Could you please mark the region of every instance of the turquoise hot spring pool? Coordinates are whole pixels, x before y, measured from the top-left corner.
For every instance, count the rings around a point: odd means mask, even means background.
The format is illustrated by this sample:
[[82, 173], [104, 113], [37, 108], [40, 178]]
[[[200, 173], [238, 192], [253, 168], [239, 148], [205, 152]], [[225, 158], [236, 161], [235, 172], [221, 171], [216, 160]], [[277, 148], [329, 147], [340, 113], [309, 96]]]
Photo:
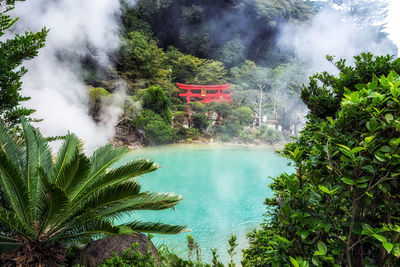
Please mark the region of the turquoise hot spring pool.
[[166, 235], [156, 235], [153, 240], [156, 245], [165, 244], [177, 254], [183, 257], [187, 256], [186, 241], [186, 235], [191, 234], [200, 245], [203, 261], [210, 262], [211, 257], [210, 248], [217, 248], [220, 259], [226, 264], [228, 260], [228, 240], [231, 234], [237, 234], [239, 246], [236, 251], [235, 261], [240, 262], [240, 250], [247, 246], [246, 233], [257, 227], [263, 220], [263, 215], [266, 209], [263, 203], [265, 198], [272, 195], [268, 185], [271, 181], [270, 177], [276, 176], [283, 172], [292, 172], [292, 167], [288, 166], [288, 160], [276, 154], [274, 150], [263, 147], [251, 147], [227, 145], [189, 145], [169, 145], [135, 150], [127, 155], [126, 160], [145, 158], [157, 162], [161, 167], [158, 171], [141, 176], [138, 181], [142, 186], [142, 190], [158, 192], [174, 192], [183, 196], [184, 200], [174, 209], [159, 211], [140, 211], [134, 214], [132, 219], [173, 224], [186, 225], [192, 232], [172, 236]]

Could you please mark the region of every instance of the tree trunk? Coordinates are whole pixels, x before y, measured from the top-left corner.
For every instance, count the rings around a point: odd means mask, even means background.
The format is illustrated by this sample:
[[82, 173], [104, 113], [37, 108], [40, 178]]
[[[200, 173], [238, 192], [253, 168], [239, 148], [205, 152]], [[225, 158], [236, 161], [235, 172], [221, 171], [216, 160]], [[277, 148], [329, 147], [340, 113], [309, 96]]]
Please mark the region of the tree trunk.
[[259, 109], [259, 127], [261, 127], [262, 121], [262, 109], [263, 93], [262, 87], [263, 86], [259, 85], [258, 86], [260, 90], [260, 94]]

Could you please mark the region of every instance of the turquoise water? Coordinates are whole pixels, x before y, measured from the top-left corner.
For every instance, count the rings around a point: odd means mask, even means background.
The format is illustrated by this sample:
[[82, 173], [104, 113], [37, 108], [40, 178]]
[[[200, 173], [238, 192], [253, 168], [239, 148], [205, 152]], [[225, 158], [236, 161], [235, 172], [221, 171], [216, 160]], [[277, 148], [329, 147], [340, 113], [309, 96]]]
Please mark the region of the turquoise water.
[[[154, 172], [140, 177], [139, 181], [143, 189], [156, 192], [174, 192], [183, 196], [184, 200], [174, 210], [154, 211], [141, 211], [134, 214], [134, 219], [145, 221], [160, 222], [172, 224], [186, 225], [202, 250], [202, 259], [210, 263], [210, 248], [217, 248], [222, 261], [226, 264], [228, 260], [228, 240], [231, 234], [237, 234], [239, 245], [235, 261], [240, 262], [240, 250], [246, 247], [247, 243], [245, 235], [261, 223], [265, 212], [264, 199], [272, 194], [267, 185], [272, 181], [268, 177], [275, 176], [284, 171], [289, 172], [293, 169], [287, 165], [288, 161], [278, 155], [272, 150], [260, 147], [253, 147], [214, 145], [170, 145], [136, 150], [130, 153], [126, 159], [148, 158], [158, 163], [162, 168]], [[186, 241], [187, 232], [173, 236], [158, 235], [152, 240], [159, 245], [165, 243], [181, 256], [187, 256]]]

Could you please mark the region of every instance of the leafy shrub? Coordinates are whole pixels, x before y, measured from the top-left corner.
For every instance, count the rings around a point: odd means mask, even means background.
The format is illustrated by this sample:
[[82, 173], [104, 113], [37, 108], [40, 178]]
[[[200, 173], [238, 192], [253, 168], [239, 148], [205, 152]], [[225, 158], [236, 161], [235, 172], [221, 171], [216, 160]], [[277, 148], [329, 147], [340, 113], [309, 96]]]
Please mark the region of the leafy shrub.
[[119, 256], [115, 252], [112, 257], [100, 265], [100, 267], [104, 267], [125, 266], [146, 267], [153, 266], [157, 266], [160, 264], [159, 263], [156, 258], [155, 258], [151, 252], [147, 252], [146, 254], [141, 254], [138, 250], [138, 243], [136, 243], [132, 245], [131, 249], [124, 251], [123, 255]]
[[[315, 94], [308, 104], [315, 106], [318, 98], [324, 103], [330, 98], [336, 111], [326, 110], [332, 117], [324, 118], [320, 111], [310, 108], [309, 121], [296, 142], [288, 144], [281, 153], [296, 163], [296, 174], [283, 174], [275, 179], [271, 186], [275, 195], [264, 202], [268, 205], [267, 221], [262, 226], [262, 230], [256, 230], [249, 234], [250, 248], [244, 251], [244, 258], [254, 266], [286, 265], [290, 264], [307, 266], [311, 262], [316, 266], [397, 266], [400, 255], [400, 202], [398, 196], [400, 186], [398, 182], [400, 163], [400, 76], [392, 72], [379, 78], [372, 74], [369, 82], [365, 82], [364, 69], [372, 70], [379, 66], [387, 66], [384, 61], [390, 61], [391, 57], [380, 57], [372, 60], [366, 55], [364, 59], [356, 57], [356, 68], [344, 67], [338, 77], [330, 77], [318, 90], [312, 80], [306, 91]], [[333, 90], [342, 96], [341, 102], [336, 106], [336, 95], [327, 96], [325, 89], [328, 84], [334, 86]], [[364, 61], [375, 66], [366, 66]], [[348, 87], [340, 88], [346, 83]]]
[[152, 86], [154, 87], [149, 87], [146, 91], [143, 97], [143, 108], [151, 110], [161, 116], [161, 117], [166, 123], [170, 124], [171, 122], [172, 115], [171, 111], [169, 107], [169, 101], [167, 97], [160, 87]]
[[191, 111], [199, 113], [202, 113], [207, 111], [207, 108], [205, 104], [198, 102], [190, 102], [189, 105]]
[[110, 95], [110, 93], [105, 89], [101, 87], [93, 87], [95, 88], [90, 88], [88, 91], [89, 96], [92, 101], [97, 101], [102, 99]]
[[207, 116], [206, 116], [202, 114], [193, 114], [191, 117], [191, 125], [192, 127], [200, 130], [201, 131], [203, 131], [208, 127], [209, 123]]
[[187, 105], [179, 104], [180, 105], [175, 105], [176, 112], [177, 111], [182, 111], [186, 112], [187, 110]]
[[124, 102], [123, 112], [123, 116], [125, 116], [131, 118], [136, 118], [140, 116], [142, 108], [139, 101], [135, 100], [137, 99], [133, 97], [127, 97]]
[[257, 131], [255, 134], [255, 137], [259, 139], [263, 142], [270, 143], [278, 142], [282, 140], [282, 133], [279, 131], [268, 127], [264, 125], [262, 125]]
[[253, 112], [251, 108], [244, 106], [245, 107], [240, 107], [235, 110], [234, 112], [235, 116], [239, 121], [241, 125], [247, 125], [252, 123], [254, 119], [253, 114]]
[[232, 122], [227, 124], [226, 125], [223, 121], [221, 125], [217, 124], [214, 126], [215, 130], [215, 132], [221, 136], [222, 139], [222, 136], [228, 137], [230, 141], [233, 137], [234, 137], [238, 136], [242, 128], [238, 123], [237, 120], [236, 122]]
[[145, 132], [150, 144], [164, 144], [169, 143], [173, 140], [174, 136], [173, 132], [172, 127], [163, 120], [160, 115], [157, 114], [151, 110], [147, 109], [143, 109], [141, 115], [135, 122], [136, 126], [140, 129], [143, 129]]
[[250, 131], [248, 131], [244, 130], [240, 132], [239, 137], [240, 140], [245, 143], [251, 143], [253, 142], [255, 138], [254, 134]]
[[178, 111], [173, 114], [173, 121], [174, 123], [182, 125], [183, 124], [186, 122], [186, 117], [187, 113], [184, 111]]
[[175, 139], [178, 140], [187, 140], [185, 139], [192, 140], [196, 140], [199, 138], [200, 134], [199, 130], [195, 128], [188, 128], [181, 127], [177, 128], [174, 128], [175, 134]]
[[173, 139], [174, 136], [173, 133], [171, 126], [165, 123], [165, 121], [161, 119], [162, 118], [156, 115], [149, 123], [144, 126], [144, 129], [149, 140], [150, 144], [163, 144], [170, 143]]

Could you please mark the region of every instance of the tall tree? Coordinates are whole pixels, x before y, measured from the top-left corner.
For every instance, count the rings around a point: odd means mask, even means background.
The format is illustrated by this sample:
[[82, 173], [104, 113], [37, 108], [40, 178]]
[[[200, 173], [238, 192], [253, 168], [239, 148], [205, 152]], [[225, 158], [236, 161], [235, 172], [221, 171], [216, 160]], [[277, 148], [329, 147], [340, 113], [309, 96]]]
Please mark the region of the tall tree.
[[[22, 61], [34, 58], [37, 54], [39, 49], [45, 46], [45, 41], [48, 31], [44, 28], [38, 33], [27, 32], [23, 35], [15, 35], [15, 37], [4, 41], [0, 41], [0, 120], [4, 122], [6, 125], [11, 126], [19, 122], [19, 117], [23, 115], [28, 116], [32, 114], [34, 110], [25, 108], [20, 106], [21, 102], [31, 99], [29, 97], [25, 97], [20, 94], [22, 83], [21, 78], [28, 70], [22, 66]], [[11, 18], [7, 13], [14, 8], [15, 0], [0, 0], [0, 37], [2, 36], [17, 22], [18, 18]]]

